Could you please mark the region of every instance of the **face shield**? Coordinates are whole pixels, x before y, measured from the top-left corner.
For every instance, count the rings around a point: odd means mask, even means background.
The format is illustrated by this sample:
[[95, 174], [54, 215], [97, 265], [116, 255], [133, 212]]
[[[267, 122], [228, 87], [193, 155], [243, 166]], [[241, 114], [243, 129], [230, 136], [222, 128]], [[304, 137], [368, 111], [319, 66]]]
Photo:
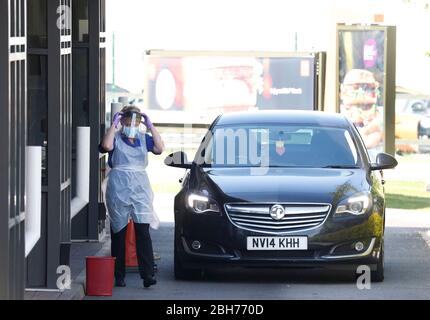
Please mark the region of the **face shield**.
[[132, 139], [136, 137], [139, 131], [139, 127], [141, 122], [141, 116], [139, 113], [135, 112], [125, 112], [124, 115], [123, 126], [122, 133], [127, 137]]

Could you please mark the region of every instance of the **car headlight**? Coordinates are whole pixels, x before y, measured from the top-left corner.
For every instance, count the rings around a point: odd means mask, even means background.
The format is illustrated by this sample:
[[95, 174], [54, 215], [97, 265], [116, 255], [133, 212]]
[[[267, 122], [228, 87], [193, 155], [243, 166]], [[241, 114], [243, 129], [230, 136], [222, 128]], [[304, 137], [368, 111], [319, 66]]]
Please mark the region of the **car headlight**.
[[426, 117], [422, 118], [420, 122], [420, 126], [425, 129], [426, 129], [430, 128], [430, 117]]
[[189, 193], [187, 197], [187, 203], [188, 207], [192, 209], [195, 213], [220, 213], [220, 210], [218, 205], [216, 201], [210, 198], [206, 195], [195, 193]]
[[360, 192], [346, 199], [339, 204], [336, 210], [335, 216], [343, 216], [348, 214], [358, 216], [365, 214], [372, 205], [372, 196], [370, 192]]

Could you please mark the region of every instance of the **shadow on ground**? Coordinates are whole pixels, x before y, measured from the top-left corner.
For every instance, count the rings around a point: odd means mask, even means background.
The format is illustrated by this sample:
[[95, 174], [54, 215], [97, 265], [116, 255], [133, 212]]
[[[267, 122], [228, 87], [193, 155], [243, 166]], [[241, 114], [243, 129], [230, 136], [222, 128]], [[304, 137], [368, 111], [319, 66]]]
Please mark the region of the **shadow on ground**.
[[224, 282], [242, 284], [270, 283], [277, 284], [282, 283], [323, 284], [350, 283], [356, 281], [356, 276], [353, 271], [346, 271], [319, 269], [291, 269], [287, 270], [275, 269], [240, 268], [236, 269], [225, 269], [221, 271], [207, 270], [204, 274], [203, 279], [198, 281], [215, 282], [220, 283]]

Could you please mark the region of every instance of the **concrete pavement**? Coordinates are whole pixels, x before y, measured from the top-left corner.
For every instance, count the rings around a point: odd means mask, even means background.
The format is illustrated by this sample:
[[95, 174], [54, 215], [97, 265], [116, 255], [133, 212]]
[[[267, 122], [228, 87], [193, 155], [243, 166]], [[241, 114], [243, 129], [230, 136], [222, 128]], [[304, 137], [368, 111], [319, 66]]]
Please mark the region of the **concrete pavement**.
[[[373, 283], [371, 290], [358, 290], [353, 276], [349, 273], [320, 270], [270, 270], [240, 269], [209, 273], [205, 279], [197, 281], [175, 281], [173, 273], [173, 225], [171, 217], [164, 217], [161, 229], [152, 232], [154, 247], [161, 255], [161, 259], [158, 263], [159, 268], [158, 279], [159, 283], [149, 289], [143, 289], [139, 276], [135, 272], [127, 275], [127, 288], [114, 288], [113, 297], [105, 298], [89, 297], [85, 299], [136, 299], [151, 300], [155, 299], [194, 300], [242, 299], [249, 300], [276, 299], [411, 299], [430, 299], [430, 253], [428, 231], [430, 227], [430, 213], [416, 213], [398, 210], [388, 210], [387, 215], [386, 244], [386, 280], [382, 283]], [[108, 249], [108, 242], [104, 245]]]
[[74, 242], [71, 246], [70, 259], [70, 263], [72, 283], [70, 290], [58, 291], [60, 290], [49, 290], [27, 289], [24, 296], [24, 300], [82, 300], [85, 296], [84, 288], [85, 276], [85, 265], [86, 263], [85, 256], [103, 255], [107, 255], [111, 252], [106, 251], [103, 243]]

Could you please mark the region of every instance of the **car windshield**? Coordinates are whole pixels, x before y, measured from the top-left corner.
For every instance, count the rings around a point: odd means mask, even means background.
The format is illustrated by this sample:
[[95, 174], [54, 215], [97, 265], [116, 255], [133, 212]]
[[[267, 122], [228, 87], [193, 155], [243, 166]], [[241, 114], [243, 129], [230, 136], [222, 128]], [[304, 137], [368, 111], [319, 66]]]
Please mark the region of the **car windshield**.
[[343, 128], [313, 126], [271, 125], [258, 126], [254, 125], [244, 125], [233, 127], [216, 127], [211, 133], [207, 143], [200, 151], [195, 160], [204, 166], [217, 167], [255, 167], [259, 166], [272, 167], [302, 167], [325, 168], [358, 168], [360, 163], [359, 153], [349, 131]]

